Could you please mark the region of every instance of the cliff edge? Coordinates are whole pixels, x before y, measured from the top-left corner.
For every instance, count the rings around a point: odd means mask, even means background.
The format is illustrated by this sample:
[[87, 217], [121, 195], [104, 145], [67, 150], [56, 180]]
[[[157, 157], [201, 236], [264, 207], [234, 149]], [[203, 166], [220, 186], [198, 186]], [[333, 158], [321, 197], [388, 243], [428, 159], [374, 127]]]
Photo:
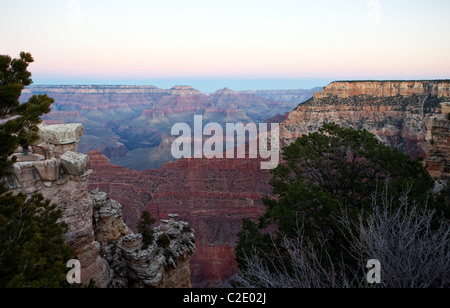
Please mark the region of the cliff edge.
[[[185, 222], [165, 221], [154, 231], [160, 236], [166, 233], [168, 241], [163, 249], [157, 242], [145, 249], [138, 242], [142, 235], [134, 234], [122, 220], [122, 205], [99, 191], [88, 193], [88, 179], [92, 172], [89, 156], [77, 152], [78, 144], [85, 130], [81, 124], [40, 126], [40, 140], [31, 147], [32, 151], [26, 154], [20, 147], [14, 155], [18, 160], [11, 168], [12, 174], [6, 179], [7, 187], [15, 193], [40, 194], [54, 203], [64, 212], [61, 220], [68, 228], [65, 234], [65, 240], [81, 264], [81, 282], [86, 285], [93, 279], [98, 287], [191, 287], [189, 264], [191, 257], [195, 250], [194, 232]], [[171, 218], [177, 217], [174, 213]], [[132, 245], [133, 251], [129, 250]]]
[[286, 145], [305, 134], [316, 131], [321, 127], [323, 123], [334, 122], [345, 127], [352, 127], [359, 130], [365, 129], [373, 134], [380, 140], [393, 148], [397, 148], [413, 157], [426, 157], [429, 150], [429, 146], [431, 123], [435, 117], [440, 117], [445, 114], [443, 103], [450, 101], [450, 80], [440, 81], [374, 81], [334, 82], [325, 87], [321, 93], [315, 93], [314, 97], [291, 112], [280, 128], [282, 140]]

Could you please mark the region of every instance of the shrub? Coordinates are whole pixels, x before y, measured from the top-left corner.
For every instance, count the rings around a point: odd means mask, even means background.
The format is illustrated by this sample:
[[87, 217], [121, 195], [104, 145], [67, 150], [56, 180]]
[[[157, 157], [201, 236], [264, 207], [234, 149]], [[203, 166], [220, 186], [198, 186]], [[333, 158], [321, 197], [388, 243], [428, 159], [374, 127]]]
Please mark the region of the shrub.
[[139, 234], [140, 232], [143, 236], [143, 249], [145, 249], [154, 242], [154, 230], [153, 232], [152, 225], [157, 221], [151, 215], [148, 211], [143, 211], [141, 215], [141, 217], [137, 227]]
[[[297, 228], [295, 237], [282, 236], [281, 244], [286, 255], [276, 254], [266, 254], [263, 259], [256, 253], [245, 256], [247, 267], [234, 280], [239, 286], [250, 288], [350, 288], [373, 287], [367, 283], [365, 269], [368, 260], [375, 259], [380, 261], [382, 269], [382, 281], [379, 287], [402, 288], [424, 288], [435, 287], [446, 288], [450, 287], [450, 228], [448, 222], [442, 219], [439, 220], [439, 228], [432, 227], [436, 223], [434, 211], [426, 210], [416, 205], [411, 207], [403, 200], [401, 206], [393, 209], [391, 201], [384, 201], [381, 206], [374, 200], [374, 210], [366, 214], [361, 212], [356, 222], [349, 216], [349, 212], [343, 209], [341, 215], [337, 220], [339, 226], [345, 233], [350, 244], [350, 253], [357, 268], [350, 267], [343, 259], [332, 259], [329, 254], [323, 252], [305, 235], [301, 228]], [[270, 246], [275, 251], [279, 251], [279, 244], [274, 240]], [[321, 240], [321, 246], [326, 244]]]
[[170, 239], [168, 235], [163, 233], [164, 234], [160, 235], [157, 241], [158, 246], [160, 246], [162, 248], [168, 248], [170, 244]]
[[[351, 253], [354, 239], [348, 238], [349, 231], [356, 233], [359, 227], [356, 223], [361, 215], [370, 215], [375, 209], [375, 205], [391, 200], [388, 208], [391, 212], [401, 208], [422, 210], [427, 207], [448, 218], [450, 213], [445, 203], [448, 198], [433, 195], [434, 182], [421, 159], [413, 160], [407, 155], [380, 142], [370, 132], [341, 127], [333, 123], [325, 124], [318, 132], [303, 136], [290, 145], [283, 149], [283, 162], [274, 170], [271, 183], [275, 197], [262, 199], [267, 211], [257, 222], [244, 218], [242, 230], [238, 235], [239, 239], [235, 254], [240, 269], [244, 272], [252, 268], [255, 260], [247, 257], [253, 255], [266, 269], [275, 273], [282, 267], [288, 272], [296, 267], [290, 255], [291, 245], [286, 245], [290, 240], [298, 243], [298, 229], [300, 224], [302, 238], [300, 242], [308, 247], [309, 254], [320, 252], [321, 258], [313, 258], [316, 268], [325, 269], [332, 272], [345, 271], [350, 280], [360, 276], [361, 266]], [[342, 231], [342, 224], [337, 219], [341, 214], [344, 210], [351, 230]]]

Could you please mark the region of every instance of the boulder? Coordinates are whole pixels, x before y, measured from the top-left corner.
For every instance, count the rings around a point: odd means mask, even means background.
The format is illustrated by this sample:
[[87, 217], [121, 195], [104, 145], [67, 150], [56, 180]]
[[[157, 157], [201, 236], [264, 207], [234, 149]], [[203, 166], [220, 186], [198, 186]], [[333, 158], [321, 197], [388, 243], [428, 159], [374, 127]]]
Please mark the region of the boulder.
[[80, 138], [84, 135], [84, 127], [80, 124], [62, 124], [60, 125], [55, 125], [45, 126], [40, 128], [40, 136], [43, 141], [51, 144], [60, 145], [70, 144], [79, 142]]
[[33, 163], [33, 166], [39, 175], [40, 179], [43, 181], [57, 181], [59, 178], [59, 162], [54, 158], [52, 159], [41, 161], [37, 161]]
[[22, 188], [23, 192], [27, 194], [31, 194], [37, 191], [36, 184], [36, 182], [39, 178], [34, 169], [33, 168], [33, 162], [21, 162], [13, 165], [12, 168], [13, 174], [13, 178], [17, 181], [16, 186]]
[[69, 151], [62, 155], [60, 159], [62, 167], [67, 174], [75, 176], [81, 176], [87, 172], [90, 168], [90, 161], [88, 156], [84, 154]]
[[93, 215], [94, 229], [96, 236], [96, 240], [103, 245], [109, 241], [119, 241], [124, 237], [132, 233], [122, 219], [122, 205], [116, 201], [108, 198], [106, 193], [97, 190], [90, 193], [90, 197], [93, 202], [93, 207], [94, 211]]

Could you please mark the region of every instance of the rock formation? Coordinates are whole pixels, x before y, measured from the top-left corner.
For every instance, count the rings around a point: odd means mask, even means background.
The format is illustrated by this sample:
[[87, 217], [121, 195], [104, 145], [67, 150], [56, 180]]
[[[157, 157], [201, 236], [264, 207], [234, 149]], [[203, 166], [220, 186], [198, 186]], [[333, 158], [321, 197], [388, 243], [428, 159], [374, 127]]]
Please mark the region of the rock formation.
[[[63, 214], [61, 221], [69, 226], [64, 239], [82, 265], [81, 276], [82, 283], [87, 284], [92, 278], [99, 287], [118, 286], [117, 281], [121, 281], [120, 287], [190, 287], [190, 279], [189, 262], [195, 248], [193, 243], [194, 233], [185, 223], [172, 220], [155, 229], [158, 235], [167, 234], [170, 240], [167, 247], [161, 248], [156, 242], [150, 247], [154, 250], [142, 249], [136, 245], [137, 254], [128, 250], [125, 244], [132, 236], [136, 237], [124, 223], [122, 219], [122, 206], [117, 202], [108, 198], [106, 194], [96, 191], [91, 194], [88, 193], [88, 178], [92, 172], [89, 156], [76, 152], [78, 144], [83, 134], [82, 124], [43, 126], [39, 129], [41, 138], [29, 155], [22, 154], [20, 149], [13, 155], [17, 157], [17, 162], [11, 167], [12, 175], [6, 179], [7, 186], [15, 193], [22, 192], [29, 195], [39, 193], [56, 204]], [[110, 260], [123, 264], [119, 271], [112, 267]], [[112, 246], [119, 248], [111, 255], [106, 254]], [[146, 280], [152, 276], [151, 283]], [[134, 276], [128, 273], [138, 273]]]
[[[259, 95], [255, 92], [237, 92], [227, 89], [220, 90], [211, 94], [206, 94], [187, 86], [176, 86], [170, 89], [162, 89], [152, 86], [31, 86], [23, 91], [21, 101], [26, 101], [31, 95], [46, 93], [55, 99], [51, 113], [43, 116], [43, 120], [51, 124], [77, 122], [83, 124], [86, 131], [84, 137], [80, 142], [78, 151], [82, 153], [98, 150], [117, 163], [130, 168], [134, 168], [134, 161], [140, 161], [141, 170], [155, 168], [148, 158], [147, 151], [152, 151], [160, 145], [163, 135], [170, 135], [172, 126], [179, 122], [192, 123], [194, 115], [203, 115], [205, 123], [210, 122], [220, 123], [253, 122], [261, 123], [268, 118], [291, 111], [299, 103], [313, 95], [313, 91], [309, 90], [304, 92], [300, 90], [279, 92], [270, 94], [264, 92]], [[282, 101], [283, 97], [289, 101]]]
[[[188, 223], [174, 221], [180, 216], [176, 214], [169, 214], [170, 220], [163, 220], [161, 226], [154, 228], [154, 242], [148, 247], [144, 247], [142, 234], [134, 234], [122, 221], [122, 207], [117, 201], [109, 199], [106, 193], [101, 192], [97, 189], [90, 194], [94, 204], [94, 226], [96, 233], [96, 239], [99, 243], [101, 256], [107, 261], [109, 280], [108, 286], [114, 288], [123, 288], [127, 287], [140, 288], [191, 288], [190, 259], [195, 250], [194, 237], [194, 231], [190, 228]], [[166, 242], [159, 240], [164, 238]]]
[[260, 169], [260, 161], [249, 159], [212, 160], [202, 159], [184, 159], [166, 164], [160, 169], [139, 172], [111, 164], [107, 158], [98, 151], [89, 153], [94, 172], [90, 178], [90, 189], [99, 189], [106, 192], [114, 199], [118, 200], [124, 207], [123, 213], [125, 221], [134, 231], [141, 212], [147, 209], [156, 219], [165, 219], [170, 213], [177, 212], [196, 230], [196, 250], [190, 263], [193, 285], [197, 287], [211, 287], [232, 276], [237, 270], [234, 251], [237, 240], [237, 234], [241, 229], [243, 217], [257, 219], [265, 211], [261, 199], [272, 192], [269, 183], [271, 176], [269, 172]]
[[[83, 283], [87, 283], [93, 278], [99, 286], [106, 287], [108, 280], [106, 262], [100, 258], [92, 222], [93, 211], [92, 204], [88, 191], [87, 179], [91, 171], [88, 156], [75, 152], [83, 130], [81, 124], [72, 124], [70, 125], [60, 125], [41, 127], [41, 138], [39, 145], [46, 150], [49, 156], [47, 160], [42, 154], [32, 153], [26, 156], [18, 153], [14, 155], [19, 159], [12, 167], [13, 174], [9, 177], [7, 182], [10, 189], [16, 192], [22, 192], [26, 194], [40, 193], [47, 199], [58, 205], [58, 207], [63, 213], [62, 221], [69, 226], [65, 236], [66, 243], [70, 246], [82, 265], [81, 279]], [[61, 160], [68, 153], [72, 153], [77, 156], [76, 160], [71, 159]]]
[[[228, 279], [236, 269], [234, 258], [234, 249], [237, 239], [236, 235], [241, 229], [241, 218], [257, 218], [265, 211], [261, 198], [272, 193], [269, 183], [271, 176], [269, 172], [261, 171], [257, 160], [226, 160], [184, 159], [164, 165], [161, 169], [140, 172], [113, 165], [99, 151], [89, 153], [94, 171], [89, 181], [90, 189], [100, 188], [124, 205], [124, 220], [134, 229], [140, 213], [145, 209], [161, 220], [173, 211], [181, 214], [196, 229], [196, 251], [191, 262], [192, 279], [194, 286], [214, 286], [218, 281]], [[302, 135], [315, 131], [325, 122], [334, 122], [359, 129], [366, 129], [391, 146], [399, 148], [414, 157], [426, 157], [433, 176], [439, 177], [448, 174], [448, 105], [442, 103], [449, 101], [447, 81], [419, 82], [339, 82], [331, 84], [309, 101], [300, 105], [286, 117], [282, 116], [273, 118], [283, 122], [281, 126], [281, 136], [286, 144]], [[225, 89], [210, 96], [225, 104], [235, 93]], [[206, 112], [212, 118], [222, 111], [212, 107]]]
[[124, 237], [132, 233], [132, 232], [123, 221], [122, 216], [122, 205], [116, 201], [109, 198], [106, 193], [96, 190], [90, 193], [90, 197], [93, 203], [93, 222], [94, 232], [96, 236], [96, 240], [101, 244], [105, 244], [111, 241], [118, 242]]
[[430, 174], [435, 178], [444, 180], [450, 178], [450, 102], [442, 103], [442, 114], [431, 117], [429, 121], [427, 138], [428, 146], [428, 152], [425, 160], [429, 167]]
[[341, 81], [333, 82], [324, 88], [321, 93], [316, 92], [314, 95], [314, 99], [322, 99], [331, 96], [335, 96], [339, 98], [346, 98], [360, 96], [370, 96], [382, 98], [401, 96], [408, 96], [408, 97], [427, 94], [427, 95], [435, 97], [450, 97], [450, 80], [444, 80], [440, 81]]
[[324, 122], [334, 122], [344, 126], [359, 129], [365, 129], [377, 136], [380, 140], [409, 154], [413, 157], [425, 157], [428, 151], [426, 137], [428, 133], [427, 126], [432, 116], [441, 113], [441, 103], [447, 101], [450, 97], [450, 81], [418, 81], [404, 82], [378, 81], [376, 82], [334, 82], [329, 85], [320, 93], [316, 93], [313, 98], [296, 108], [280, 126], [281, 138], [285, 143], [291, 142], [300, 136], [318, 130]]

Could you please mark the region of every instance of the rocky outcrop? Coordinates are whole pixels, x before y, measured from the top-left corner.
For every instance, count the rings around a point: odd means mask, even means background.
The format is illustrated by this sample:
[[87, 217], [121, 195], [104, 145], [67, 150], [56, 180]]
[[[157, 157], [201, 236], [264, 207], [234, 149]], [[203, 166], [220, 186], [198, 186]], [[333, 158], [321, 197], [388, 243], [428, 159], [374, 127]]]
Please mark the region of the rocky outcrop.
[[169, 220], [163, 220], [161, 225], [154, 229], [154, 240], [152, 244], [147, 247], [144, 247], [142, 234], [130, 234], [123, 237], [118, 241], [113, 241], [109, 240], [107, 244], [103, 244], [101, 249], [103, 257], [107, 260], [111, 279], [109, 286], [115, 288], [131, 287], [136, 288], [191, 288], [190, 259], [195, 250], [194, 231], [190, 228], [188, 223], [174, 221], [179, 215], [171, 214]]
[[[141, 161], [139, 167], [143, 170], [155, 168], [145, 150], [159, 147], [163, 135], [170, 135], [172, 126], [179, 122], [191, 123], [195, 115], [203, 115], [205, 123], [214, 122], [222, 125], [226, 123], [249, 122], [261, 123], [272, 116], [289, 112], [307, 97], [314, 95], [309, 89], [304, 96], [301, 90], [283, 94], [267, 93], [259, 95], [252, 91], [238, 92], [228, 89], [223, 89], [211, 94], [202, 93], [189, 86], [176, 86], [170, 89], [162, 89], [152, 86], [31, 86], [25, 89], [20, 100], [25, 101], [34, 94], [46, 93], [55, 99], [51, 113], [43, 116], [43, 120], [49, 123], [72, 122], [82, 123], [86, 131], [78, 147], [78, 151], [85, 154], [97, 149], [118, 163], [129, 168], [135, 168], [135, 161]], [[282, 100], [283, 97], [290, 100], [287, 102]], [[57, 158], [64, 153], [56, 153]], [[68, 152], [75, 149], [63, 149]]]
[[[101, 287], [107, 286], [109, 279], [107, 273], [107, 263], [100, 257], [92, 223], [93, 209], [87, 186], [87, 175], [90, 170], [89, 157], [84, 157], [83, 164], [69, 165], [70, 161], [63, 158], [83, 155], [75, 152], [67, 152], [67, 150], [76, 151], [77, 145], [82, 135], [83, 130], [81, 125], [58, 125], [41, 127], [40, 134], [41, 138], [39, 142], [48, 155], [47, 160], [42, 154], [32, 153], [26, 156], [16, 153], [18, 160], [12, 167], [13, 174], [8, 179], [8, 185], [15, 193], [22, 192], [26, 194], [39, 193], [56, 204], [63, 214], [61, 221], [65, 223], [68, 228], [65, 234], [65, 240], [82, 265], [81, 277], [82, 283], [87, 283], [92, 279]], [[72, 169], [77, 171], [71, 172]]]
[[282, 124], [280, 128], [281, 140], [286, 144], [291, 142], [301, 135], [316, 131], [325, 123], [334, 122], [343, 126], [358, 129], [365, 129], [377, 136], [378, 139], [409, 154], [413, 157], [425, 157], [428, 151], [426, 137], [428, 133], [427, 126], [431, 116], [441, 113], [440, 103], [444, 102], [449, 99], [450, 95], [449, 89], [450, 81], [380, 82], [334, 82], [329, 85], [320, 93], [315, 94], [313, 98], [295, 109]]
[[101, 244], [105, 244], [109, 241], [119, 241], [124, 237], [132, 233], [132, 232], [123, 221], [122, 216], [122, 205], [116, 201], [108, 198], [107, 194], [99, 191], [98, 189], [90, 193], [90, 197], [93, 203], [93, 221], [96, 240]]
[[63, 155], [68, 152], [77, 152], [78, 147], [80, 140], [84, 133], [84, 127], [80, 124], [70, 124], [50, 125], [43, 124], [39, 125], [40, 133], [40, 140], [36, 143], [46, 150], [47, 154], [51, 157], [58, 159]]
[[90, 168], [90, 161], [88, 156], [80, 153], [69, 151], [64, 153], [60, 158], [61, 165], [65, 173], [75, 176], [86, 176], [86, 174]]
[[56, 145], [74, 144], [79, 142], [84, 133], [84, 129], [82, 124], [61, 124], [63, 125], [42, 126], [40, 129], [40, 135], [44, 142]]
[[[79, 125], [66, 125], [63, 128], [59, 125], [45, 127], [41, 136], [39, 151], [46, 151], [48, 157], [35, 153], [24, 155], [18, 152], [14, 154], [19, 160], [11, 167], [12, 175], [5, 180], [8, 186], [15, 194], [20, 192], [30, 195], [38, 192], [62, 209], [62, 222], [68, 226], [64, 238], [81, 264], [81, 280], [85, 285], [93, 279], [98, 287], [117, 286], [116, 281], [127, 281], [119, 286], [126, 287], [190, 287], [189, 261], [195, 248], [193, 242], [194, 234], [187, 224], [171, 220], [155, 231], [159, 235], [166, 234], [169, 238], [168, 246], [162, 250], [156, 243], [153, 250], [143, 249], [141, 254], [136, 255], [124, 248], [123, 253], [106, 254], [110, 246], [122, 247], [123, 240], [133, 232], [122, 221], [122, 206], [117, 202], [108, 198], [106, 194], [96, 191], [89, 194], [87, 181], [92, 171], [89, 156], [75, 152], [83, 130]], [[120, 272], [111, 267], [110, 260], [116, 260], [123, 265]], [[134, 276], [129, 275], [129, 271], [139, 273]], [[151, 284], [145, 279], [153, 276]], [[167, 231], [164, 226], [169, 226]], [[69, 149], [74, 151], [64, 151]], [[179, 229], [178, 233], [174, 229]]]
[[140, 214], [143, 210], [148, 210], [157, 220], [166, 219], [169, 214], [175, 212], [181, 215], [192, 227], [196, 232], [196, 250], [190, 263], [192, 284], [196, 287], [212, 287], [232, 276], [237, 270], [234, 252], [237, 240], [237, 234], [242, 228], [242, 218], [257, 218], [264, 213], [265, 208], [262, 204], [261, 199], [272, 192], [269, 183], [271, 176], [269, 172], [260, 169], [260, 161], [249, 159], [226, 159], [222, 160], [192, 159], [184, 159], [171, 163], [167, 163], [159, 170], [136, 171], [111, 164], [107, 158], [97, 151], [89, 154], [94, 171], [90, 178], [90, 189], [100, 188], [124, 206], [123, 213], [125, 222], [135, 231]]
[[425, 160], [428, 166], [428, 170], [433, 177], [437, 179], [444, 180], [450, 178], [450, 102], [442, 103], [442, 114], [434, 116], [429, 120], [427, 140], [428, 144], [428, 152]]

